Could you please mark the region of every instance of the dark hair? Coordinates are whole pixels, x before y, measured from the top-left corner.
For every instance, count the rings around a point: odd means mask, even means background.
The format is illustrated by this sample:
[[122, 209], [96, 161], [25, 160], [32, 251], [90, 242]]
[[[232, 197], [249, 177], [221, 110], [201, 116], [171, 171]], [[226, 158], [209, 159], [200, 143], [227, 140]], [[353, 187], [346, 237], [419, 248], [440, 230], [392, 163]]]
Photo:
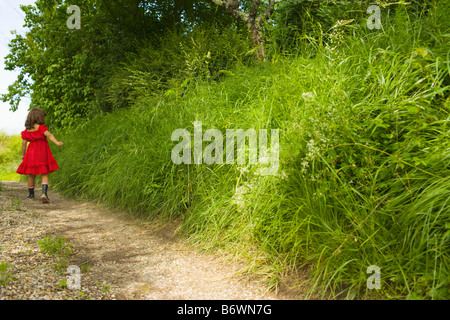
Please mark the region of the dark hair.
[[45, 120], [46, 114], [42, 109], [36, 108], [34, 108], [29, 111], [25, 124], [25, 128], [29, 130], [33, 128], [35, 124], [43, 125], [45, 124]]

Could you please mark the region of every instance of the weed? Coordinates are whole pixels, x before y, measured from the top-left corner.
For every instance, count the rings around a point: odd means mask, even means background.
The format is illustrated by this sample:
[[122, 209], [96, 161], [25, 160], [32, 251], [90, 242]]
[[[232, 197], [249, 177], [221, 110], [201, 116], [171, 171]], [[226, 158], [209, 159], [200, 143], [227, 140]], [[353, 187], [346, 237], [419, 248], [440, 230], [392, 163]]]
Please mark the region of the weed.
[[48, 236], [41, 240], [36, 240], [40, 248], [41, 252], [50, 254], [56, 258], [56, 262], [55, 262], [54, 266], [60, 273], [64, 273], [68, 266], [68, 259], [72, 252], [70, 248], [73, 244], [66, 244], [67, 239], [58, 236], [56, 237]]
[[58, 236], [56, 237], [48, 236], [41, 240], [37, 240], [37, 242], [40, 248], [41, 248], [41, 252], [50, 254], [55, 256], [59, 255], [63, 256], [67, 256], [71, 254], [72, 252], [70, 248], [73, 244], [66, 244], [67, 239]]
[[86, 273], [90, 271], [91, 267], [90, 263], [88, 262], [90, 261], [85, 261], [80, 264], [80, 272]]
[[65, 273], [66, 270], [69, 264], [68, 258], [65, 256], [59, 256], [56, 258], [56, 262], [54, 264], [55, 269], [61, 274]]
[[58, 286], [59, 288], [63, 289], [67, 287], [67, 279], [61, 279], [60, 281], [59, 279]]
[[16, 198], [15, 199], [14, 197], [10, 199], [10, 203], [8, 207], [7, 206], [7, 210], [14, 211], [16, 211], [20, 210], [20, 207], [22, 203], [22, 199]]
[[2, 261], [1, 263], [0, 261], [0, 284], [1, 286], [5, 286], [12, 280], [14, 280], [13, 276], [12, 278], [12, 273], [10, 273], [10, 269], [9, 271], [10, 265], [7, 263]]
[[102, 289], [100, 290], [104, 293], [109, 293], [110, 291], [110, 286], [105, 283], [104, 283], [100, 285], [96, 280], [95, 284], [97, 288]]

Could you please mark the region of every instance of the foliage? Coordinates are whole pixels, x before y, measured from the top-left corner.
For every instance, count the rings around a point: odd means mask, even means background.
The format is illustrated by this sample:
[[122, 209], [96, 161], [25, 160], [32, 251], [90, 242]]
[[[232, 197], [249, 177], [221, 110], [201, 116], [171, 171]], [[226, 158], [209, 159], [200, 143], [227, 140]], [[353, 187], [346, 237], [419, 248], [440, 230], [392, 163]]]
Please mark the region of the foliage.
[[248, 33], [252, 41], [253, 51], [255, 54], [255, 59], [258, 61], [266, 61], [266, 56], [264, 38], [262, 27], [262, 23], [266, 22], [274, 12], [276, 3], [275, 0], [269, 0], [262, 2], [259, 0], [246, 0], [242, 1], [236, 0], [211, 0], [211, 2], [225, 9], [229, 14], [233, 16], [239, 21], [247, 26]]
[[57, 284], [60, 289], [63, 289], [67, 287], [67, 279], [61, 279], [57, 282], [59, 283]]
[[0, 181], [9, 181], [18, 180], [19, 176], [16, 171], [20, 164], [21, 160], [21, 146], [22, 140], [20, 135], [7, 135], [1, 132], [0, 133]]
[[227, 70], [236, 65], [252, 65], [253, 59], [247, 53], [249, 46], [247, 39], [238, 30], [216, 28], [212, 25], [205, 26], [196, 27], [187, 35], [174, 32], [167, 34], [165, 38], [157, 42], [162, 44], [158, 46], [150, 42], [142, 46], [137, 53], [129, 53], [126, 61], [115, 69], [106, 83], [107, 91], [104, 99], [113, 105], [115, 109], [127, 107], [138, 97], [149, 94], [160, 95], [162, 91], [168, 96], [186, 88], [190, 81], [204, 79], [217, 79]]
[[5, 60], [6, 70], [21, 69], [17, 79], [2, 96], [3, 102], [10, 101], [11, 110], [16, 110], [22, 96], [30, 95], [32, 102], [30, 107], [40, 107], [48, 113], [47, 124], [57, 127], [69, 127], [81, 120], [88, 118], [97, 113], [108, 112], [117, 107], [104, 100], [109, 78], [119, 64], [126, 59], [127, 54], [137, 52], [139, 47], [146, 46], [163, 47], [165, 39], [170, 32], [188, 34], [194, 26], [203, 23], [220, 28], [230, 27], [232, 20], [221, 10], [212, 11], [210, 7], [202, 1], [183, 0], [172, 1], [162, 0], [151, 1], [139, 0], [122, 0], [110, 2], [102, 0], [78, 0], [77, 4], [81, 11], [81, 28], [73, 30], [67, 28], [66, 23], [69, 16], [66, 11], [71, 2], [63, 0], [37, 0], [34, 6], [20, 6], [25, 14], [25, 25], [29, 30], [25, 36], [17, 35], [10, 43], [10, 53]]
[[37, 240], [38, 244], [41, 249], [41, 252], [51, 254], [49, 255], [55, 256], [56, 260], [54, 267], [61, 273], [65, 272], [68, 265], [68, 260], [72, 252], [71, 248], [73, 244], [66, 244], [67, 239], [59, 236], [54, 237], [48, 236], [41, 240]]
[[[371, 4], [377, 4], [382, 10], [381, 21], [386, 21], [387, 17], [391, 17], [396, 15], [397, 9], [403, 9], [407, 8], [408, 11], [417, 15], [426, 15], [430, 13], [432, 8], [435, 8], [438, 1], [425, 1], [413, 0], [408, 2], [391, 0], [377, 1], [377, 2], [366, 0], [330, 0], [326, 1], [306, 0], [291, 0], [280, 2], [273, 16], [273, 24], [266, 27], [266, 32], [271, 42], [275, 42], [278, 49], [286, 53], [291, 53], [292, 51], [305, 49], [306, 44], [319, 39], [326, 43], [333, 42], [332, 31], [341, 23], [347, 24], [355, 22], [364, 26], [368, 18], [367, 9]], [[302, 54], [307, 53], [302, 50]]]
[[69, 244], [66, 244], [67, 239], [58, 236], [56, 237], [48, 236], [41, 240], [37, 240], [37, 242], [41, 249], [41, 252], [50, 254], [55, 256], [58, 255], [64, 255], [62, 256], [70, 255], [72, 252], [70, 248], [73, 245]]
[[10, 265], [6, 262], [2, 261], [1, 263], [0, 261], [0, 287], [3, 286], [7, 286], [10, 281], [16, 279], [12, 277], [12, 274], [9, 269], [10, 267]]

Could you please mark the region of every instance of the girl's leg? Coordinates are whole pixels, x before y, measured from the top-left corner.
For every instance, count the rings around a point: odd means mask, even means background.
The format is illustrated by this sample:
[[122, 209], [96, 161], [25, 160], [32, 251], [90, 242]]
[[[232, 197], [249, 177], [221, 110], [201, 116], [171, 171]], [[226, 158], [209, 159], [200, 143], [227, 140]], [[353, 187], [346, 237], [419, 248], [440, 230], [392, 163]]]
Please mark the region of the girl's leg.
[[47, 203], [49, 202], [49, 199], [47, 195], [48, 185], [48, 174], [43, 174], [41, 175], [42, 181], [42, 194], [41, 198], [42, 202]]
[[35, 186], [35, 177], [37, 176], [33, 175], [29, 174], [31, 175], [28, 175], [28, 188], [34, 188]]
[[28, 194], [27, 199], [34, 199], [34, 194], [35, 180], [35, 176], [33, 175], [28, 175], [28, 186], [29, 196]]

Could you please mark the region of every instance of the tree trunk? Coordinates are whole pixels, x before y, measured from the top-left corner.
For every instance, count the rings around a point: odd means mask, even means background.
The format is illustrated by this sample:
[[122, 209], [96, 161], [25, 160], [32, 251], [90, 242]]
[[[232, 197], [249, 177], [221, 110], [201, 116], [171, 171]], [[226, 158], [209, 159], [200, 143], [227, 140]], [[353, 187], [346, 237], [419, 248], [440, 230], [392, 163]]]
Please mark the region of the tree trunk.
[[263, 34], [261, 24], [262, 19], [267, 20], [274, 11], [275, 4], [275, 0], [269, 0], [268, 5], [265, 11], [258, 16], [258, 11], [260, 4], [260, 0], [252, 0], [251, 8], [249, 13], [245, 13], [239, 9], [239, 0], [210, 0], [214, 3], [225, 8], [227, 12], [231, 14], [237, 18], [245, 22], [248, 28], [250, 36], [252, 40], [252, 46], [256, 49], [256, 53], [255, 57], [257, 61], [266, 61]]
[[255, 57], [257, 61], [264, 61], [266, 60], [265, 49], [264, 38], [263, 40], [262, 29], [261, 27], [257, 22], [253, 21], [249, 21], [248, 24], [248, 28], [252, 41], [252, 46], [256, 49], [256, 53]]

